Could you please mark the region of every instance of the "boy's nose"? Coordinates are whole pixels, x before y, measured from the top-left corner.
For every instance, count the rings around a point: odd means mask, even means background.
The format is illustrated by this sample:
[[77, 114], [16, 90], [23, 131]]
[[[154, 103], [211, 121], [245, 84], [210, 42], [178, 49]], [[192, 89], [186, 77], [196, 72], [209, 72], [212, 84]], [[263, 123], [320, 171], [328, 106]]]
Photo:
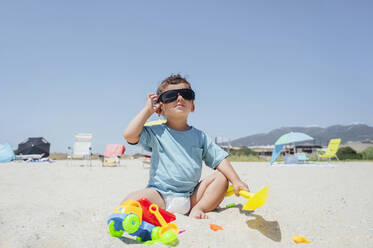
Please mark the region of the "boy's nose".
[[184, 100], [184, 99], [181, 94], [178, 94], [177, 100]]

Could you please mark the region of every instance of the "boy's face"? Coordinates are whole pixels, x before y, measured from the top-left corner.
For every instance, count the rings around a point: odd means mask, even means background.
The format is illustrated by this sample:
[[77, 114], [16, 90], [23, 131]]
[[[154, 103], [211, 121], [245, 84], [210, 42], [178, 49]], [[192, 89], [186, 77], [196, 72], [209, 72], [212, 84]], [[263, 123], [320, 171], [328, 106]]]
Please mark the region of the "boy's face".
[[[195, 106], [193, 101], [184, 99], [180, 94], [177, 99], [175, 101], [168, 103], [160, 103], [161, 105], [161, 114], [163, 114], [167, 120], [169, 118], [187, 117], [189, 113], [194, 111]], [[179, 84], [171, 85], [167, 85], [167, 86], [163, 91], [162, 93], [169, 90], [174, 90], [178, 89], [191, 88], [185, 83], [181, 83]]]

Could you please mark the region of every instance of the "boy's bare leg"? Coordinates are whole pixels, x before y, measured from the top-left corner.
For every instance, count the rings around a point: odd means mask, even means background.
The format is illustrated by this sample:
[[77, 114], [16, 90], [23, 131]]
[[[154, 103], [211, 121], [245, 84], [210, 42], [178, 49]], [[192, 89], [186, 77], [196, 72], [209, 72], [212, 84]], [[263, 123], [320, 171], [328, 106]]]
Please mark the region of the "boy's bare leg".
[[222, 201], [226, 193], [228, 185], [228, 180], [221, 172], [217, 171], [215, 173], [202, 180], [194, 192], [191, 196], [191, 210], [189, 216], [200, 219], [205, 219], [209, 217], [205, 213], [215, 209]]
[[141, 198], [146, 198], [153, 203], [158, 205], [159, 207], [164, 209], [165, 207], [165, 203], [159, 192], [152, 188], [144, 188], [146, 189], [139, 190], [131, 193], [124, 198], [123, 202], [129, 200], [138, 200]]

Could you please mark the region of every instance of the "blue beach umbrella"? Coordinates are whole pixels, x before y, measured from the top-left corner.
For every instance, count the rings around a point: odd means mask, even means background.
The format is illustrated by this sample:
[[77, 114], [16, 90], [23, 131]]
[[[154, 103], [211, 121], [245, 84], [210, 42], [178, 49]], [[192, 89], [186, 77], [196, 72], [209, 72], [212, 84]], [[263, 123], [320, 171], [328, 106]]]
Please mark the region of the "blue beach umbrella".
[[281, 153], [284, 145], [299, 142], [310, 140], [312, 140], [314, 139], [310, 136], [306, 134], [298, 132], [291, 132], [283, 135], [275, 142], [275, 146], [273, 152], [272, 151], [272, 156], [270, 164], [274, 164], [273, 163]]

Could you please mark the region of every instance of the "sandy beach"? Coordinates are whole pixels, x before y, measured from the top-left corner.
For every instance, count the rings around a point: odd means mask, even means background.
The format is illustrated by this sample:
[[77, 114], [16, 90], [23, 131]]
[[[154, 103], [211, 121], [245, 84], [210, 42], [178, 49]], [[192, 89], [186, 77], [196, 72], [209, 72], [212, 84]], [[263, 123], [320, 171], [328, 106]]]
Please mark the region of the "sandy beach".
[[[253, 212], [242, 211], [241, 207], [246, 201], [243, 197], [228, 196], [216, 211], [210, 212], [208, 220], [198, 220], [176, 214], [177, 218], [175, 222], [184, 233], [180, 234], [178, 247], [373, 247], [373, 162], [361, 162], [335, 163], [330, 166], [326, 164], [318, 166], [269, 166], [265, 163], [232, 163], [238, 173], [254, 193], [265, 185], [270, 185], [269, 201], [262, 207]], [[139, 247], [144, 246], [130, 237], [114, 238], [108, 234], [106, 222], [108, 217], [128, 192], [144, 187], [148, 177], [148, 170], [143, 168], [140, 160], [121, 160], [121, 167], [109, 168], [101, 168], [99, 161], [94, 161], [92, 167], [82, 166], [82, 161], [77, 161], [70, 167], [65, 160], [52, 163], [10, 163], [0, 164], [0, 247]], [[313, 242], [309, 244], [295, 244], [292, 240], [292, 235], [302, 235]], [[214, 232], [208, 227], [211, 223], [222, 226], [225, 230]], [[230, 209], [224, 207], [234, 202], [239, 205]], [[206, 176], [213, 171], [205, 168], [202, 175]], [[166, 247], [161, 244], [157, 244], [152, 247]]]

